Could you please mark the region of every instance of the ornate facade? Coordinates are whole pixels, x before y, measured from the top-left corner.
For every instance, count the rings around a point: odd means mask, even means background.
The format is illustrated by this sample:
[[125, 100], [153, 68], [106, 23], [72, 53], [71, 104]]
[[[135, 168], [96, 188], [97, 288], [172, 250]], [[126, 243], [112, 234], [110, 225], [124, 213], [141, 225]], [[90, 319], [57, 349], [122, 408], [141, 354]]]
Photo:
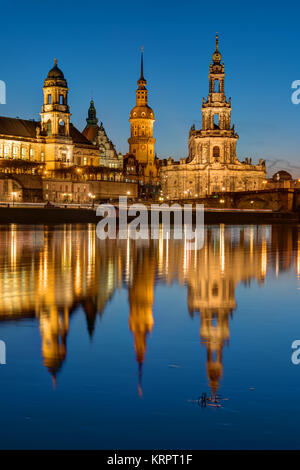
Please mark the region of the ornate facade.
[[231, 124], [231, 97], [227, 100], [224, 89], [224, 80], [225, 76], [224, 65], [221, 61], [222, 57], [218, 45], [218, 36], [216, 36], [216, 49], [212, 57], [212, 61], [209, 68], [209, 93], [207, 99], [202, 101], [202, 129], [196, 130], [194, 124], [191, 128], [189, 135], [189, 157], [176, 162], [169, 158], [166, 166], [161, 168], [161, 182], [164, 195], [171, 199], [194, 198], [207, 196], [215, 192], [228, 191], [242, 191], [263, 189], [263, 182], [266, 176], [265, 163], [261, 158], [258, 165], [252, 164], [251, 159], [247, 159], [243, 162], [239, 161], [236, 152], [236, 147], [238, 136]]
[[53, 67], [49, 72], [44, 82], [43, 93], [44, 97], [41, 112], [41, 121], [16, 119], [5, 117], [0, 117], [0, 168], [5, 172], [21, 173], [29, 170], [31, 174], [39, 174], [42, 167], [43, 173], [71, 167], [75, 165], [99, 165], [99, 152], [83, 134], [70, 123], [70, 112], [68, 104], [68, 89], [67, 82], [62, 71], [58, 68], [56, 59]]

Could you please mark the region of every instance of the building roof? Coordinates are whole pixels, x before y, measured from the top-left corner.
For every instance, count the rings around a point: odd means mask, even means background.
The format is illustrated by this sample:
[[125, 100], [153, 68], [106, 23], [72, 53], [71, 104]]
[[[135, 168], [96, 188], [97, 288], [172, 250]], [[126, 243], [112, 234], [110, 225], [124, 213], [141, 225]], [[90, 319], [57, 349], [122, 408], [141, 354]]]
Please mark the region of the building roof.
[[82, 132], [83, 135], [88, 141], [93, 142], [97, 135], [99, 128], [99, 126], [95, 127], [93, 125], [89, 124], [84, 128], [84, 129]]
[[292, 180], [292, 175], [286, 171], [284, 170], [280, 170], [275, 173], [272, 178], [275, 181], [279, 181]]
[[36, 127], [40, 127], [40, 123], [36, 121], [32, 120], [25, 120], [16, 118], [12, 118], [0, 116], [0, 135], [14, 136], [19, 137], [36, 138]]
[[70, 135], [72, 139], [75, 144], [81, 144], [88, 145], [94, 147], [94, 146], [74, 125], [70, 123]]
[[[39, 127], [41, 123], [39, 121], [31, 120], [26, 120], [15, 118], [6, 117], [0, 116], [0, 135], [20, 137], [29, 138], [36, 138], [36, 128]], [[70, 124], [70, 136], [75, 144], [92, 145], [90, 141], [72, 124]]]

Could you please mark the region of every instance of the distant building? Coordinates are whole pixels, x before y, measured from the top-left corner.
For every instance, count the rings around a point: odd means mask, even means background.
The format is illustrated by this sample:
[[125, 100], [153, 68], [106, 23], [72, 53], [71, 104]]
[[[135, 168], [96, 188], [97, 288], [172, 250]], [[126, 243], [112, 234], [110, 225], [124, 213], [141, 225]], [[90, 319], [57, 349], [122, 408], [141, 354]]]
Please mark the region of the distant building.
[[197, 131], [193, 125], [189, 134], [189, 158], [181, 159], [179, 163], [169, 159], [167, 165], [161, 168], [161, 179], [163, 194], [171, 199], [194, 198], [206, 196], [215, 192], [228, 191], [242, 191], [263, 189], [263, 182], [266, 176], [265, 164], [262, 159], [255, 166], [250, 159], [240, 162], [236, 154], [236, 147], [238, 136], [231, 124], [231, 97], [227, 101], [224, 90], [224, 64], [220, 62], [222, 57], [218, 47], [218, 36], [216, 36], [216, 49], [213, 55], [209, 70], [209, 92], [207, 100], [203, 98], [202, 109], [202, 129]]
[[99, 148], [99, 154], [100, 158], [99, 162], [100, 166], [109, 168], [113, 168], [123, 170], [123, 156], [120, 152], [118, 155], [112, 142], [108, 137], [102, 123], [98, 127], [98, 120], [96, 115], [96, 111], [93, 100], [91, 100], [90, 105], [88, 112], [87, 124], [85, 128], [82, 133], [87, 139]]

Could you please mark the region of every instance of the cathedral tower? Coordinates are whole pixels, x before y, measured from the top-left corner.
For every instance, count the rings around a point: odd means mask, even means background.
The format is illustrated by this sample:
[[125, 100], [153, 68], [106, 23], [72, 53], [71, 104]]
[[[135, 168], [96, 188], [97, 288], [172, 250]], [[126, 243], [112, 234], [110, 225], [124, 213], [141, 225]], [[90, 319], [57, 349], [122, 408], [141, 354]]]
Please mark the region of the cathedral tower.
[[236, 163], [237, 159], [236, 152], [236, 145], [238, 137], [234, 130], [234, 126], [231, 127], [231, 97], [227, 101], [224, 89], [224, 80], [225, 78], [224, 65], [221, 61], [222, 57], [219, 50], [218, 35], [216, 35], [216, 49], [212, 56], [212, 61], [209, 67], [209, 93], [206, 101], [203, 97], [202, 110], [202, 128], [201, 132], [202, 142], [202, 151], [199, 156], [202, 163]]
[[216, 34], [216, 45], [209, 68], [209, 92], [207, 98], [202, 100], [202, 129], [196, 129], [194, 125], [190, 128], [188, 146], [188, 157], [180, 160], [179, 165], [170, 158], [167, 166], [161, 167], [160, 174], [163, 194], [171, 199], [194, 199], [211, 195], [213, 193], [259, 190], [264, 188], [264, 182], [266, 175], [265, 162], [260, 158], [258, 164], [252, 164], [252, 159], [246, 158], [243, 162], [238, 159], [236, 151], [237, 142], [239, 137], [231, 123], [231, 98], [227, 99], [225, 94], [224, 81], [225, 77], [224, 66], [219, 48], [219, 38]]
[[129, 146], [129, 153], [135, 156], [138, 163], [142, 166], [144, 175], [145, 177], [150, 179], [158, 174], [154, 162], [154, 145], [156, 140], [153, 136], [153, 125], [155, 121], [154, 112], [148, 105], [148, 91], [146, 87], [147, 82], [143, 74], [143, 49], [142, 47], [141, 56], [141, 74], [139, 80], [137, 81], [138, 87], [136, 91], [136, 106], [131, 110], [129, 119], [131, 126], [131, 136], [128, 140]]

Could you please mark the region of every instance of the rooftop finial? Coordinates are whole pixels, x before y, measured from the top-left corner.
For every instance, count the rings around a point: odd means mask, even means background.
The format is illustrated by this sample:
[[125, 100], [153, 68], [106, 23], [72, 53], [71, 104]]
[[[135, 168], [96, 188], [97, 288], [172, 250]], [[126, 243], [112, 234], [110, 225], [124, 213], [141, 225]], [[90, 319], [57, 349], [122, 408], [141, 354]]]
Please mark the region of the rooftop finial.
[[141, 74], [140, 79], [144, 79], [143, 72], [143, 53], [144, 49], [142, 44], [141, 49]]
[[216, 49], [218, 52], [218, 44], [219, 40], [218, 31], [216, 34]]
[[55, 57], [54, 61], [54, 65], [57, 66], [57, 58]]

